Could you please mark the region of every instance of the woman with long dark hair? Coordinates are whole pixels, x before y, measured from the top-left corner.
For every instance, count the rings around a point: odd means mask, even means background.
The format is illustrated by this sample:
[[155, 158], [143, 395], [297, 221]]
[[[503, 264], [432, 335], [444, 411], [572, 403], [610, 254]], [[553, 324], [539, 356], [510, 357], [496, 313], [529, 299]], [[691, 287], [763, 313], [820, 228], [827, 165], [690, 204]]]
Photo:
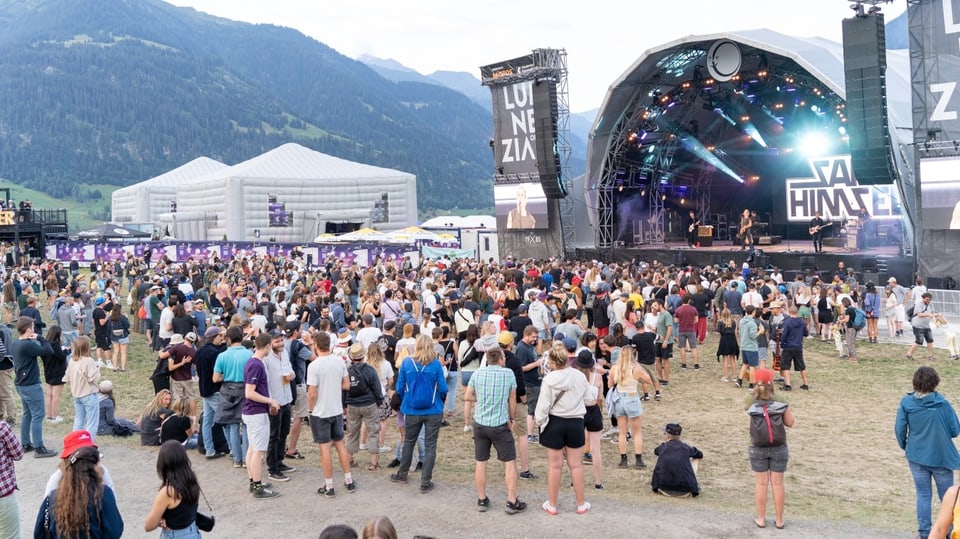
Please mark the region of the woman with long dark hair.
[[37, 516], [34, 529], [34, 537], [75, 538], [95, 537], [107, 539], [116, 539], [122, 537], [124, 527], [113, 490], [104, 485], [99, 450], [90, 441], [89, 433], [79, 431], [81, 436], [85, 435], [87, 445], [74, 449], [66, 444], [60, 465], [61, 475], [57, 488], [44, 499]]
[[149, 532], [162, 527], [161, 538], [197, 538], [201, 537], [195, 521], [200, 497], [200, 486], [185, 448], [175, 440], [169, 440], [160, 447], [157, 459], [157, 473], [161, 481], [161, 486], [155, 498], [152, 508], [145, 521], [144, 530]]
[[44, 372], [44, 377], [47, 388], [45, 396], [45, 409], [47, 414], [46, 421], [53, 423], [60, 423], [64, 420], [59, 414], [61, 396], [65, 383], [63, 379], [66, 372], [68, 351], [63, 350], [61, 343], [62, 331], [59, 325], [52, 325], [47, 333], [46, 339], [50, 344], [53, 351], [51, 355], [42, 357]]
[[112, 310], [109, 318], [110, 334], [113, 351], [113, 355], [115, 371], [125, 372], [127, 363], [130, 331], [130, 324], [129, 320], [123, 313], [121, 308], [117, 307]]

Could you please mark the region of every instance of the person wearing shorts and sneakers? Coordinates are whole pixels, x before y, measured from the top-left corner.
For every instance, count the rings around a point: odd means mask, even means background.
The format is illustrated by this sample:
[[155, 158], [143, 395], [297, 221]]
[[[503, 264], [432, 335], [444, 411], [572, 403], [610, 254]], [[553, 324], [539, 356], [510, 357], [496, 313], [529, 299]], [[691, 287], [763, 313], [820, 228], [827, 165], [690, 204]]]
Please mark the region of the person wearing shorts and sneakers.
[[781, 374], [784, 384], [781, 389], [789, 392], [792, 388], [790, 380], [790, 371], [791, 367], [800, 373], [802, 382], [801, 389], [805, 390], [809, 389], [803, 354], [803, 341], [809, 334], [806, 322], [798, 316], [798, 309], [794, 306], [789, 309], [789, 315], [784, 318], [781, 328], [781, 336], [780, 340], [781, 348]]
[[656, 327], [657, 341], [655, 366], [656, 364], [657, 378], [662, 387], [669, 385], [670, 370], [670, 361], [673, 351], [673, 317], [667, 309], [658, 301], [654, 301], [652, 305], [652, 311], [657, 317]]
[[350, 381], [347, 369], [340, 356], [332, 355], [330, 348], [331, 342], [330, 335], [324, 332], [314, 333], [314, 342], [317, 352], [317, 358], [307, 368], [308, 405], [311, 410], [310, 425], [314, 440], [320, 447], [324, 484], [316, 491], [328, 498], [335, 497], [333, 482], [333, 466], [331, 449], [335, 448], [338, 454], [338, 459], [344, 472], [344, 483], [349, 494], [356, 491], [356, 484], [352, 477], [350, 459], [344, 439], [342, 392], [350, 389]]
[[907, 358], [911, 360], [915, 359], [913, 355], [916, 349], [926, 343], [928, 354], [928, 359], [934, 360], [933, 347], [933, 340], [931, 323], [937, 316], [931, 304], [932, 296], [931, 292], [924, 292], [921, 297], [921, 301], [914, 306], [914, 313], [910, 323], [911, 323], [915, 341], [911, 346], [907, 354]]
[[262, 483], [263, 463], [264, 457], [269, 447], [270, 427], [269, 414], [276, 414], [280, 408], [279, 401], [270, 398], [267, 375], [264, 360], [269, 352], [272, 338], [267, 334], [261, 334], [256, 337], [254, 354], [248, 359], [244, 369], [244, 380], [245, 390], [242, 408], [242, 420], [246, 428], [249, 444], [246, 455], [246, 466], [254, 500], [276, 497], [280, 494], [272, 490]]
[[759, 364], [759, 349], [757, 341], [757, 336], [759, 332], [759, 325], [755, 319], [755, 308], [751, 305], [747, 305], [744, 311], [745, 315], [739, 322], [739, 336], [740, 340], [739, 344], [743, 363], [735, 385], [742, 387], [744, 378], [748, 376], [749, 389], [753, 389], [754, 385], [754, 374]]
[[687, 369], [687, 349], [690, 349], [694, 365], [693, 366], [694, 370], [700, 370], [699, 359], [697, 333], [697, 328], [699, 321], [699, 313], [692, 303], [692, 295], [689, 295], [684, 298], [683, 303], [675, 311], [673, 315], [677, 323], [678, 332], [677, 337], [677, 342], [680, 352], [682, 369]]
[[464, 400], [475, 402], [473, 432], [476, 466], [474, 479], [478, 497], [477, 507], [481, 513], [489, 509], [490, 501], [486, 494], [486, 469], [490, 456], [491, 445], [496, 448], [498, 460], [504, 463], [507, 498], [505, 511], [511, 515], [525, 510], [528, 505], [517, 497], [518, 481], [516, 461], [517, 454], [512, 432], [518, 406], [516, 398], [517, 390], [516, 378], [513, 372], [505, 367], [505, 357], [502, 349], [494, 348], [486, 352], [486, 366], [476, 371], [470, 380], [464, 396]]
[[539, 437], [534, 428], [535, 424], [533, 419], [538, 400], [541, 387], [541, 358], [537, 352], [537, 329], [528, 325], [523, 331], [520, 339], [515, 348], [515, 355], [521, 361], [526, 395], [526, 417], [529, 443], [539, 443]]

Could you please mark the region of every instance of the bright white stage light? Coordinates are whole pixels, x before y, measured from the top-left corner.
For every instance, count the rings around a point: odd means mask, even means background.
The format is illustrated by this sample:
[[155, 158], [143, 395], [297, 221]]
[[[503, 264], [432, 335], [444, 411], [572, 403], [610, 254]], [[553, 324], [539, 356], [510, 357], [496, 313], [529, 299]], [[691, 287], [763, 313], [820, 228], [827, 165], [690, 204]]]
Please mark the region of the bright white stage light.
[[818, 157], [824, 155], [827, 151], [829, 147], [829, 142], [827, 138], [823, 133], [817, 132], [810, 132], [802, 135], [799, 146], [801, 152], [808, 157]]

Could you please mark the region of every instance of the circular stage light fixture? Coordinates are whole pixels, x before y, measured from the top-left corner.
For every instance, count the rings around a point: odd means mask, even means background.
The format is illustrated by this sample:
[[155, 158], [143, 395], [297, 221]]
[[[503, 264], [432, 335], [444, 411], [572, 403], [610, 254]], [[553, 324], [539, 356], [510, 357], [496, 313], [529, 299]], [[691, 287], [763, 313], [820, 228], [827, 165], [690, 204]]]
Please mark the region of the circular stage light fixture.
[[720, 40], [713, 43], [708, 51], [707, 58], [707, 66], [710, 76], [717, 81], [721, 82], [725, 82], [730, 80], [738, 74], [741, 67], [742, 57], [739, 47], [735, 42], [728, 40]]

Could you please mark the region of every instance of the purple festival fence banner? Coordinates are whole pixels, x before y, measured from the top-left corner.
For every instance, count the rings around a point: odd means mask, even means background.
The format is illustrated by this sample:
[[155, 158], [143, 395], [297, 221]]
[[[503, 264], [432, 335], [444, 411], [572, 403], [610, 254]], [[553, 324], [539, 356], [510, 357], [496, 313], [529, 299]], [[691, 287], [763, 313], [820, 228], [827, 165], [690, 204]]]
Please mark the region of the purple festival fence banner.
[[409, 256], [413, 264], [418, 265], [420, 258], [420, 250], [412, 246], [370, 245], [358, 243], [332, 244], [271, 243], [253, 242], [113, 242], [91, 243], [87, 241], [68, 240], [48, 243], [46, 253], [47, 258], [63, 261], [76, 260], [84, 264], [98, 260], [109, 261], [125, 260], [130, 255], [142, 258], [149, 250], [151, 260], [156, 261], [165, 257], [174, 262], [184, 262], [189, 260], [206, 261], [215, 259], [228, 260], [252, 255], [289, 258], [294, 251], [299, 251], [305, 260], [310, 259], [314, 265], [321, 265], [329, 258], [335, 258], [349, 264], [356, 262], [363, 267], [374, 265], [379, 257], [387, 261], [399, 261], [405, 256]]

